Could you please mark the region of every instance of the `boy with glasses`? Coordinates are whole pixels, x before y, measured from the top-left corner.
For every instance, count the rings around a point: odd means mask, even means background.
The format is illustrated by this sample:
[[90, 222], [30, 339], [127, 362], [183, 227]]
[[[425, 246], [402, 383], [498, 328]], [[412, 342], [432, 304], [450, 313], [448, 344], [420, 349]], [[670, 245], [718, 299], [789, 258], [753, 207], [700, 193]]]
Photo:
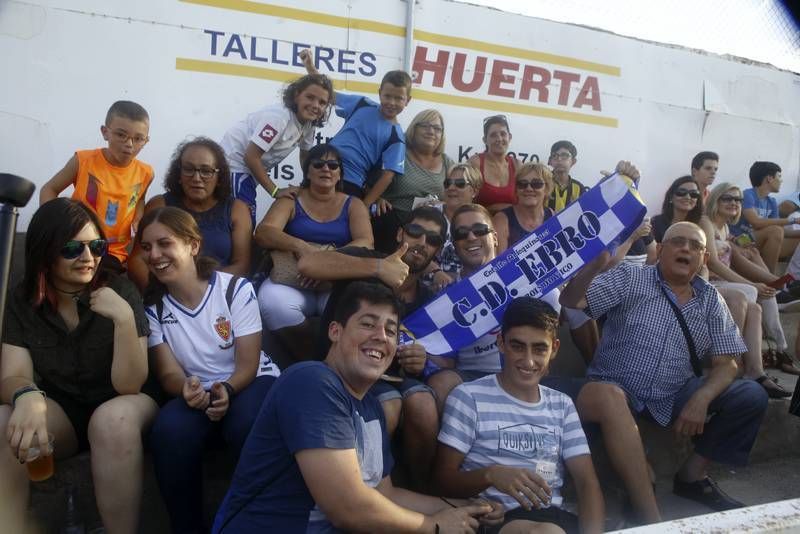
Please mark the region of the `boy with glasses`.
[[145, 194], [154, 176], [152, 166], [135, 159], [149, 139], [149, 117], [147, 111], [139, 104], [128, 101], [117, 101], [108, 110], [105, 121], [100, 130], [107, 147], [90, 150], [80, 150], [40, 189], [40, 205], [55, 198], [70, 185], [74, 186], [73, 199], [81, 202], [92, 210], [98, 217], [109, 244], [108, 253], [103, 259], [102, 267], [122, 274], [125, 270], [131, 241], [138, 221], [143, 215]]
[[567, 205], [584, 193], [588, 188], [570, 176], [570, 171], [577, 161], [577, 150], [574, 144], [566, 140], [560, 140], [552, 145], [548, 163], [552, 167], [554, 186], [548, 201], [548, 207], [557, 213], [564, 209]]

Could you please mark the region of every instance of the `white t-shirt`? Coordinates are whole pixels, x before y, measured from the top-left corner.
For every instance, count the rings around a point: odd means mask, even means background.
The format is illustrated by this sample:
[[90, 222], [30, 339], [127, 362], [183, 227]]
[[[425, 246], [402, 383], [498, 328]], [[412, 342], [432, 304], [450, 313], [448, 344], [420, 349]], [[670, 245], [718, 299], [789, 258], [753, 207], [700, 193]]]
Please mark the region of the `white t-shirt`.
[[[258, 302], [253, 287], [249, 281], [243, 278], [238, 279], [230, 308], [226, 300], [226, 291], [234, 275], [216, 271], [212, 276], [203, 299], [195, 309], [188, 309], [168, 295], [162, 298], [163, 308], [160, 322], [155, 304], [146, 308], [151, 331], [147, 346], [153, 347], [163, 343], [167, 343], [187, 376], [197, 376], [206, 390], [214, 383], [227, 380], [235, 370], [235, 338], [262, 331]], [[266, 374], [277, 375], [277, 368], [262, 351], [258, 375]]]
[[261, 158], [264, 168], [268, 170], [286, 157], [298, 146], [303, 150], [309, 150], [313, 145], [315, 129], [312, 123], [300, 124], [294, 113], [281, 103], [269, 106], [250, 114], [244, 119], [238, 122], [226, 132], [221, 142], [232, 172], [251, 173], [244, 160], [247, 145], [251, 142], [265, 151]]
[[[552, 491], [551, 506], [560, 507], [563, 501], [560, 491], [564, 480], [564, 461], [577, 456], [591, 454], [575, 407], [568, 396], [539, 384], [540, 401], [535, 403], [525, 402], [510, 395], [502, 389], [495, 374], [457, 386], [447, 398], [438, 440], [464, 454], [461, 471], [469, 471], [496, 465], [526, 468], [538, 473], [547, 481]], [[507, 511], [518, 508], [519, 504], [515, 499], [490, 486], [480, 496], [501, 502]]]

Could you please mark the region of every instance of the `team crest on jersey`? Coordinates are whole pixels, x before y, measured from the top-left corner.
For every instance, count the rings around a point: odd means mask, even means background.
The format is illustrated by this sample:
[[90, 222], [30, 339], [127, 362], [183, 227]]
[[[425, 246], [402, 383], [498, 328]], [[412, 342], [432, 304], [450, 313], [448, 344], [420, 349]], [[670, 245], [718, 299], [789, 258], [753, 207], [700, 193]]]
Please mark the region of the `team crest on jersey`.
[[259, 134], [259, 137], [265, 141], [265, 142], [270, 143], [278, 133], [276, 129], [269, 124], [266, 124]]
[[219, 336], [227, 345], [231, 338], [231, 323], [229, 319], [222, 315], [219, 315], [216, 320], [214, 324], [214, 328], [216, 332]]

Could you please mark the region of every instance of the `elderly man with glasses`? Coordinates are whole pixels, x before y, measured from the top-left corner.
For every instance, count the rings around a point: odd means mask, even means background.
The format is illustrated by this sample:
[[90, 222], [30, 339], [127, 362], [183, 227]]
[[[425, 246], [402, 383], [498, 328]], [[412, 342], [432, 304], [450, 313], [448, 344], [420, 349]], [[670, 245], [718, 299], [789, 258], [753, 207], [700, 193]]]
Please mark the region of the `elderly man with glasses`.
[[735, 358], [747, 350], [726, 306], [714, 287], [696, 275], [707, 260], [705, 234], [696, 224], [682, 221], [671, 226], [658, 246], [658, 261], [656, 265], [637, 268], [624, 263], [600, 274], [607, 258], [605, 254], [582, 270], [565, 289], [560, 300], [565, 307], [582, 309], [592, 318], [606, 316], [601, 341], [587, 373], [590, 380], [618, 384], [626, 393], [630, 410], [636, 415], [650, 418], [662, 426], [672, 425], [677, 434], [694, 437], [694, 451], [674, 477], [674, 494], [702, 503], [715, 510], [725, 510], [745, 506], [724, 493], [707, 474], [709, 463], [718, 462], [739, 466], [746, 464], [767, 406], [767, 394], [755, 381], [736, 379], [737, 369]]

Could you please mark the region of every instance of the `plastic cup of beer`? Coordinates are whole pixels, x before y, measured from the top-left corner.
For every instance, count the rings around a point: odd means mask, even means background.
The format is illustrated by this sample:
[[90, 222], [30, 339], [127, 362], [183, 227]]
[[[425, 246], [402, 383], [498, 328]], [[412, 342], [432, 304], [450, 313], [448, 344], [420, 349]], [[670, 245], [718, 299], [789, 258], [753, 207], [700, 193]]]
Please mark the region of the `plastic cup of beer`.
[[54, 449], [54, 436], [48, 433], [48, 440], [44, 447], [38, 443], [38, 436], [35, 438], [28, 450], [26, 463], [29, 479], [34, 482], [45, 481], [54, 475], [54, 459], [53, 455]]

